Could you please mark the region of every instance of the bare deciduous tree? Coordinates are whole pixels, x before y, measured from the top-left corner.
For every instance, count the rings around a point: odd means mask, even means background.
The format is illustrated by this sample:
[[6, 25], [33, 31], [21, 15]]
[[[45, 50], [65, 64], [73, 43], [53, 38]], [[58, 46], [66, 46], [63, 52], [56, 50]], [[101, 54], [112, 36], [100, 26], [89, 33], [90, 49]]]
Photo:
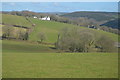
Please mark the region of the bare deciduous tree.
[[73, 28], [65, 28], [63, 29], [58, 41], [57, 40], [56, 46], [57, 44], [57, 48], [64, 50], [68, 50], [72, 52], [88, 52], [91, 46], [92, 44], [93, 46], [94, 40], [94, 35], [92, 33], [88, 32], [84, 32], [83, 30], [81, 31], [79, 27], [75, 27]]
[[115, 49], [115, 45], [113, 40], [110, 40], [112, 39], [106, 36], [101, 36], [96, 42], [96, 44], [99, 48], [101, 52], [113, 52], [117, 49]]
[[38, 39], [39, 37], [41, 44], [45, 39], [46, 41], [46, 36], [44, 32], [40, 32], [38, 35]]

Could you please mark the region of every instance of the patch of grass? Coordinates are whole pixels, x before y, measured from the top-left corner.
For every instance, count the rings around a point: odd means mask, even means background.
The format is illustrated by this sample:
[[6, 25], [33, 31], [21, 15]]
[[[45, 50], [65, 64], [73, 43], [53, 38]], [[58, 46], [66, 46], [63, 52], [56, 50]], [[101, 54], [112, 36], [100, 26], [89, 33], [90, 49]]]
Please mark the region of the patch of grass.
[[117, 42], [118, 40], [120, 43], [120, 40], [117, 39], [120, 38], [120, 35], [114, 34], [115, 33], [106, 32], [101, 30], [96, 32], [100, 33], [102, 35], [108, 36], [109, 37], [113, 40]]
[[20, 53], [22, 52], [25, 53], [35, 53], [48, 52], [54, 52], [56, 51], [51, 49], [47, 46], [42, 45], [35, 43], [37, 44], [26, 42], [28, 41], [19, 41], [7, 40], [3, 40], [2, 43], [3, 53], [6, 52]]
[[116, 53], [79, 53], [30, 53], [26, 54], [23, 52], [20, 53], [16, 52], [9, 52], [5, 53], [4, 51], [3, 56], [3, 78], [117, 78], [118, 76], [118, 58], [117, 60], [118, 54]]
[[25, 17], [21, 16], [12, 15], [6, 14], [2, 14], [2, 22], [6, 24], [14, 25], [18, 25], [27, 27], [31, 27], [33, 25], [31, 23], [27, 21]]

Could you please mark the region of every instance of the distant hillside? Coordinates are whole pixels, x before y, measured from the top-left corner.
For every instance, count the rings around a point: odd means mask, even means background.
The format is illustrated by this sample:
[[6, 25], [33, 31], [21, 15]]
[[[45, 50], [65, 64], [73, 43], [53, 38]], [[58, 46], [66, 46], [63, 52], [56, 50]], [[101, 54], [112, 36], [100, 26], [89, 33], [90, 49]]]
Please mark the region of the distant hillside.
[[3, 14], [8, 14], [21, 16], [25, 16], [32, 17], [34, 16], [41, 17], [49, 15], [46, 13], [40, 13], [29, 11], [9, 11], [11, 12], [7, 11], [2, 11]]
[[48, 14], [59, 15], [63, 15], [69, 12], [40, 12], [43, 13]]
[[103, 24], [100, 25], [103, 26], [107, 26], [112, 28], [116, 28], [120, 30], [120, 26], [119, 28], [120, 23], [117, 21], [120, 21], [120, 19], [114, 19], [116, 20], [112, 20], [107, 22]]
[[79, 12], [77, 12], [69, 13], [61, 15], [62, 16], [66, 17], [73, 18], [83, 17], [92, 18], [98, 21], [104, 21], [113, 19], [117, 18], [117, 13], [115, 12], [89, 12], [85, 11], [87, 12], [81, 11]]

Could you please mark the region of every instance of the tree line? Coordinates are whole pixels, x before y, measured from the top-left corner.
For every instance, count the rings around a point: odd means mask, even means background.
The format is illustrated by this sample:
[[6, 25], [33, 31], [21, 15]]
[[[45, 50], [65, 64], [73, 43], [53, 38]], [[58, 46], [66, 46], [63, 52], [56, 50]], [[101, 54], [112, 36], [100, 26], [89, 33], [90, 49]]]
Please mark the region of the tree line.
[[[58, 35], [57, 40], [55, 43], [55, 48], [59, 50], [71, 52], [116, 52], [117, 50], [117, 49], [113, 40], [109, 37], [104, 35], [100, 35], [94, 31], [89, 29], [87, 29], [76, 27], [68, 27], [64, 28], [60, 31]], [[12, 27], [8, 26], [4, 26], [2, 30], [3, 30], [3, 35], [2, 33], [3, 40], [4, 38], [6, 39], [10, 39], [14, 38], [20, 40], [27, 40], [29, 39], [29, 35], [28, 31], [25, 31], [19, 28], [20, 29], [16, 30]], [[39, 32], [37, 36], [40, 39], [36, 42], [40, 43], [43, 43], [47, 38], [45, 32]]]

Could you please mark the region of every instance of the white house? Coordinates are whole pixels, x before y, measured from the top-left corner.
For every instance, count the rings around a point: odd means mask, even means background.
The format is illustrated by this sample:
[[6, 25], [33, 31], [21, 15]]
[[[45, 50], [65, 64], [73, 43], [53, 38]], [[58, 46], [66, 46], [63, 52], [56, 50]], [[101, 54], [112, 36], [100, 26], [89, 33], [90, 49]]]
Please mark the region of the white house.
[[48, 15], [47, 20], [50, 20], [50, 17]]
[[50, 17], [48, 16], [46, 16], [42, 18], [38, 18], [41, 20], [50, 20]]
[[35, 15], [33, 18], [37, 18]]

